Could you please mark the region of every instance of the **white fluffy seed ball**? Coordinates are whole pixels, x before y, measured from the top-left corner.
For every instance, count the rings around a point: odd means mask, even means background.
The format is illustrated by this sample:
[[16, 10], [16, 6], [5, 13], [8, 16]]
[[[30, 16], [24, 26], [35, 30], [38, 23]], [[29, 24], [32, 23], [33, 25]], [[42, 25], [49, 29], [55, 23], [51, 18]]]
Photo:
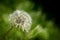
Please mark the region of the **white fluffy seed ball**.
[[30, 28], [31, 28], [32, 20], [29, 14], [26, 12], [22, 10], [17, 10], [15, 11], [11, 14], [9, 16], [9, 20], [12, 25], [16, 25], [14, 26], [16, 27], [20, 26], [18, 27], [21, 28], [23, 31], [26, 30], [24, 31], [29, 32]]

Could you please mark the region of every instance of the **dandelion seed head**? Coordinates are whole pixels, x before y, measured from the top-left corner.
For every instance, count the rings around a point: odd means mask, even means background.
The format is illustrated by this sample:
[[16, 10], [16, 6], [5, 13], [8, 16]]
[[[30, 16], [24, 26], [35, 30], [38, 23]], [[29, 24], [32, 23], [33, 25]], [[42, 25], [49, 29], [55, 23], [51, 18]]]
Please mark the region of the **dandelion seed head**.
[[29, 14], [26, 12], [22, 10], [23, 11], [19, 10], [14, 11], [12, 14], [9, 15], [9, 20], [11, 24], [16, 26], [17, 28], [19, 25], [19, 29], [20, 28], [24, 31], [25, 30], [27, 32], [30, 30], [32, 22], [32, 20]]

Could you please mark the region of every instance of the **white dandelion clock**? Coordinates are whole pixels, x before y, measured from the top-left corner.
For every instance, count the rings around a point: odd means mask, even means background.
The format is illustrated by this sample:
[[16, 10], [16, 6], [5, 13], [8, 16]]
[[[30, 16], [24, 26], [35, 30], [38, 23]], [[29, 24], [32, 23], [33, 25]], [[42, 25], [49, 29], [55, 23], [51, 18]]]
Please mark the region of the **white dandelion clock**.
[[30, 28], [31, 28], [32, 20], [30, 16], [27, 12], [19, 10], [14, 11], [12, 14], [9, 15], [9, 20], [12, 25], [16, 25], [14, 26], [16, 27], [20, 26], [18, 27], [20, 28], [24, 31], [25, 30], [27, 32], [29, 32]]

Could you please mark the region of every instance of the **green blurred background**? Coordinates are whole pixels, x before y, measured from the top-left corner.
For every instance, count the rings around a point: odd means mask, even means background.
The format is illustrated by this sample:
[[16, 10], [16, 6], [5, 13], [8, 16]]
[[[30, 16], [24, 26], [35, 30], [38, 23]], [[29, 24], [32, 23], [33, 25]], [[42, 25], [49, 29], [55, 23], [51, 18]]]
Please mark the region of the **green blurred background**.
[[[0, 0], [0, 40], [60, 40], [60, 33], [58, 27], [57, 29], [58, 25], [57, 27], [54, 22], [54, 18], [47, 20], [49, 17], [47, 17], [46, 12], [43, 11], [44, 6], [40, 3], [39, 2], [38, 0], [37, 1], [37, 2], [36, 4], [36, 0]], [[24, 34], [26, 33], [20, 32], [22, 31], [15, 29], [17, 28], [13, 28], [10, 32], [9, 29], [12, 27], [9, 25], [8, 18], [9, 14], [13, 12], [15, 10], [23, 10], [29, 13], [32, 18], [32, 24], [30, 32], [26, 35]], [[10, 33], [5, 33], [8, 32]], [[7, 34], [9, 35], [6, 35]]]

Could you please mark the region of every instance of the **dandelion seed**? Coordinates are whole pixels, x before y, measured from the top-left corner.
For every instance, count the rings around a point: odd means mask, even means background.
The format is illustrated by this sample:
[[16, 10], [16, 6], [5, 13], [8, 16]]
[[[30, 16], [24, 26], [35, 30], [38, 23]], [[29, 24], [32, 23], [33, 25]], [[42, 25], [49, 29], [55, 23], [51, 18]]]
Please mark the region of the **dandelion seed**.
[[19, 10], [14, 11], [12, 14], [9, 15], [9, 20], [12, 25], [16, 25], [14, 26], [16, 27], [20, 26], [18, 27], [20, 28], [24, 31], [25, 30], [27, 32], [29, 32], [30, 28], [31, 28], [32, 20], [30, 16], [27, 12]]

